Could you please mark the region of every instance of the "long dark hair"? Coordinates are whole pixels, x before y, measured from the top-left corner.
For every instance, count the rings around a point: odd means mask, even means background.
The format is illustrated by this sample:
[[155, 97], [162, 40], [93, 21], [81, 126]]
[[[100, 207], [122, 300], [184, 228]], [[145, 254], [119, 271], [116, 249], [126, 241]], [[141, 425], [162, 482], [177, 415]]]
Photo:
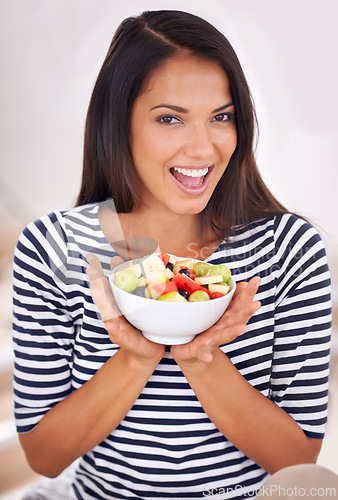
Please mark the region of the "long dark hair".
[[209, 202], [201, 214], [201, 218], [209, 223], [218, 234], [227, 235], [234, 226], [242, 225], [269, 216], [286, 212], [285, 208], [275, 199], [264, 183], [258, 171], [254, 157], [253, 146], [256, 120], [251, 94], [242, 69], [234, 50], [224, 35], [208, 22], [192, 14], [172, 10], [146, 11], [139, 16], [128, 18], [121, 23], [114, 36], [93, 90], [86, 120], [82, 184], [76, 205], [81, 205], [93, 202], [100, 202], [112, 197], [118, 213], [127, 213], [132, 211], [136, 201], [142, 202], [134, 183], [134, 169], [129, 148], [130, 120], [133, 103], [140, 94], [147, 79], [160, 63], [182, 49], [189, 50], [192, 55], [214, 61], [222, 67], [227, 75], [236, 112], [237, 147]]

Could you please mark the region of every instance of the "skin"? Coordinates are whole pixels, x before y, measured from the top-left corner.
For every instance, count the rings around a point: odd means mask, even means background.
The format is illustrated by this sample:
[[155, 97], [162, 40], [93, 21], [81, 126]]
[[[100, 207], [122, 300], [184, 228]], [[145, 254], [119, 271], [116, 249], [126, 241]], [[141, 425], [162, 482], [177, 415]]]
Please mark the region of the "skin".
[[[138, 186], [146, 204], [136, 207], [133, 213], [120, 215], [124, 236], [148, 236], [156, 239], [161, 249], [177, 255], [189, 255], [189, 244], [194, 243], [194, 252], [209, 249], [209, 255], [218, 244], [206, 230], [201, 234], [198, 224], [198, 214], [205, 206], [224, 171], [236, 146], [236, 130], [234, 121], [215, 117], [225, 112], [234, 113], [233, 105], [221, 112], [215, 110], [232, 102], [227, 75], [213, 62], [199, 60], [182, 51], [157, 69], [148, 81], [143, 94], [136, 99], [132, 113], [130, 144], [136, 172]], [[321, 446], [321, 440], [310, 439], [289, 415], [261, 394], [246, 381], [219, 347], [245, 332], [247, 322], [261, 306], [254, 298], [259, 286], [259, 278], [255, 277], [247, 283], [239, 283], [234, 297], [227, 310], [217, 323], [187, 344], [171, 347], [171, 354], [183, 372], [205, 411], [216, 426], [234, 445], [270, 473], [294, 464], [315, 462]], [[164, 346], [145, 339], [119, 312], [98, 258], [89, 254], [87, 258], [89, 263], [88, 273], [93, 298], [111, 340], [120, 346], [119, 351], [103, 365], [89, 381], [51, 409], [31, 432], [19, 436], [30, 466], [37, 472], [50, 477], [56, 476], [77, 458], [90, 450], [104, 439], [118, 426], [135, 402], [165, 352]], [[198, 166], [205, 164], [213, 166], [207, 189], [199, 196], [189, 196], [182, 192], [171, 178], [170, 169], [173, 165]], [[155, 107], [164, 104], [184, 108], [185, 112], [174, 112], [166, 106]], [[114, 257], [111, 264], [112, 270], [122, 259]]]
[[[204, 209], [225, 170], [237, 144], [237, 135], [235, 123], [231, 116], [235, 112], [228, 80], [222, 69], [213, 62], [199, 60], [184, 53], [165, 62], [150, 79], [145, 90], [134, 104], [131, 119], [131, 138], [130, 143], [134, 166], [139, 180], [138, 187], [144, 202], [162, 213], [167, 213], [171, 215], [189, 216], [193, 219]], [[170, 172], [170, 167], [201, 167], [205, 165], [212, 165], [212, 176], [206, 191], [200, 196], [187, 195], [178, 189]], [[191, 91], [198, 85], [198, 92]], [[223, 108], [221, 111], [214, 111]]]
[[[198, 224], [198, 214], [205, 208], [237, 145], [237, 133], [234, 117], [235, 109], [233, 105], [228, 78], [220, 67], [213, 62], [197, 59], [183, 50], [180, 54], [166, 61], [151, 75], [142, 94], [136, 100], [132, 109], [130, 147], [136, 174], [136, 183], [144, 204], [140, 205], [130, 214], [120, 214], [120, 221], [125, 235], [148, 236], [157, 240], [161, 249], [177, 255], [199, 257], [204, 246], [203, 258], [212, 253], [219, 243], [208, 229], [201, 230]], [[210, 176], [206, 190], [199, 196], [187, 195], [178, 188], [170, 171], [171, 167], [200, 168], [210, 164]]]

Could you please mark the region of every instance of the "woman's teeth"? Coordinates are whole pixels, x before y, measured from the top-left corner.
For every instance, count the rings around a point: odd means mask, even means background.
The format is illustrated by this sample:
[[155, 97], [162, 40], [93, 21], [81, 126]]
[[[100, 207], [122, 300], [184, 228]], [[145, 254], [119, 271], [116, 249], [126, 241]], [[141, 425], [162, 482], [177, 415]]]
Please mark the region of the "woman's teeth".
[[192, 177], [201, 177], [205, 176], [208, 172], [208, 166], [207, 168], [199, 169], [187, 169], [178, 167], [174, 167], [174, 170], [184, 175]]

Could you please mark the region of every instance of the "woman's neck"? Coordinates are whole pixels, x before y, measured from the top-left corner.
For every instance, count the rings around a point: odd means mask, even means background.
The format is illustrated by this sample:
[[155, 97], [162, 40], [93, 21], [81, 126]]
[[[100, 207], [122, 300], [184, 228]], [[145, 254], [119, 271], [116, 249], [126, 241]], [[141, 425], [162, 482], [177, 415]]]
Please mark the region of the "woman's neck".
[[116, 214], [113, 204], [106, 202], [101, 204], [98, 215], [100, 226], [107, 240], [118, 254], [126, 260], [138, 258], [156, 251], [167, 252], [182, 257], [188, 257], [203, 260], [210, 256], [218, 247], [221, 240], [215, 236], [210, 227], [201, 227], [199, 215], [182, 215], [149, 209], [136, 210], [131, 213]]
[[159, 250], [183, 257], [189, 257], [203, 260], [213, 253], [221, 241], [215, 237], [210, 228], [201, 228], [200, 219], [198, 215], [183, 215], [168, 213], [157, 213], [156, 216], [149, 216], [149, 212], [140, 210], [129, 214], [120, 214], [119, 218], [123, 232], [126, 238], [135, 237], [151, 238], [157, 241]]

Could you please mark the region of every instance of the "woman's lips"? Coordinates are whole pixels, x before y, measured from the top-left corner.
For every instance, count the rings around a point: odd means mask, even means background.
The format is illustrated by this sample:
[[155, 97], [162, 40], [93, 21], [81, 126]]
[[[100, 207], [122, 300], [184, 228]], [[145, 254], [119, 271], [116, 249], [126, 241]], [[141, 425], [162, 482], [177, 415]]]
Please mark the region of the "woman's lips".
[[192, 195], [199, 195], [203, 193], [206, 189], [208, 185], [212, 169], [212, 165], [205, 165], [197, 167], [173, 167], [169, 170], [176, 184], [185, 194]]

